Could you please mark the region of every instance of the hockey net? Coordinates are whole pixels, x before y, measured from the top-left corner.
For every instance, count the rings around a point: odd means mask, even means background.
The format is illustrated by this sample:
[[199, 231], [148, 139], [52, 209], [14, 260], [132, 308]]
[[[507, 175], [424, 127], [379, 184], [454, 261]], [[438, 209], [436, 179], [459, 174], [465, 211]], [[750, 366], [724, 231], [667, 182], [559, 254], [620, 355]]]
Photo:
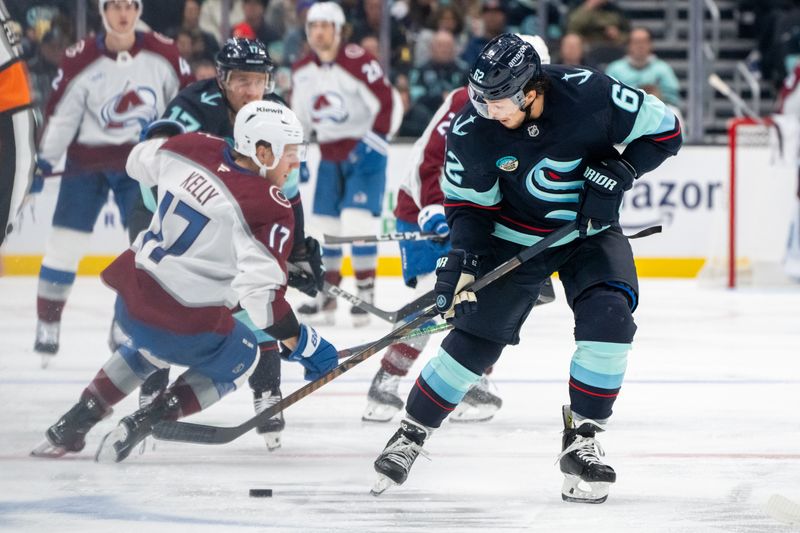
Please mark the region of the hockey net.
[[712, 243], [699, 277], [704, 283], [732, 288], [739, 286], [779, 286], [793, 283], [784, 273], [782, 265], [791, 218], [791, 210], [796, 203], [797, 171], [796, 162], [792, 158], [782, 157], [779, 148], [771, 146], [770, 131], [775, 132], [775, 124], [769, 119], [738, 118], [730, 121], [728, 131], [728, 167], [723, 185], [726, 201], [723, 209], [719, 210], [714, 222]]

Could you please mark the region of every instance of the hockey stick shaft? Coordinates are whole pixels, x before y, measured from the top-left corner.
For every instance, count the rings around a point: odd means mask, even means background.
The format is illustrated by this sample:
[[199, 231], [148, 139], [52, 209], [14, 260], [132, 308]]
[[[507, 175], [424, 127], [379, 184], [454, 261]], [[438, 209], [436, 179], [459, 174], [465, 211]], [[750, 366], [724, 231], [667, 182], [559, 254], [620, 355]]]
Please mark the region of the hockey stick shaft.
[[424, 240], [445, 241], [447, 237], [442, 237], [436, 234], [431, 234], [415, 231], [413, 232], [393, 232], [384, 234], [372, 235], [346, 236], [339, 236], [324, 234], [324, 240], [325, 244], [342, 244], [382, 242], [395, 241], [419, 241]]
[[[417, 338], [427, 336], [446, 331], [448, 331], [453, 328], [452, 324], [446, 323], [438, 324], [426, 327], [421, 327], [398, 339], [394, 342], [403, 342]], [[364, 343], [364, 344], [351, 348], [347, 348], [339, 351], [337, 356], [341, 359], [349, 357], [368, 347], [373, 343]]]
[[[155, 437], [164, 440], [210, 444], [223, 444], [231, 442], [315, 391], [417, 328], [436, 315], [437, 311], [435, 305], [430, 305], [415, 317], [341, 363], [322, 377], [301, 387], [278, 402], [238, 426], [228, 427], [213, 426], [183, 422], [164, 421], [157, 424], [153, 433]], [[572, 223], [558, 228], [549, 235], [498, 266], [468, 286], [464, 290], [478, 291], [506, 275], [548, 248], [577, 233], [576, 225]]]
[[713, 73], [709, 75], [708, 82], [711, 86], [732, 102], [735, 106], [740, 108], [748, 117], [760, 122], [764, 121], [731, 87], [716, 74]]

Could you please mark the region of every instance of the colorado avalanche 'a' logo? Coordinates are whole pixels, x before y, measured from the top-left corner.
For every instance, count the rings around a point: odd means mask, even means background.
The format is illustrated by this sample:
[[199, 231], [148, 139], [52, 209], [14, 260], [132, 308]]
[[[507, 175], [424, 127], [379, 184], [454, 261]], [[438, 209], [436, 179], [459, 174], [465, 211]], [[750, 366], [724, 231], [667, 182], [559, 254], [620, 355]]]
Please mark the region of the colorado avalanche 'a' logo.
[[135, 86], [128, 82], [122, 92], [109, 99], [101, 108], [100, 115], [105, 124], [105, 128], [114, 129], [138, 125], [142, 128], [158, 117], [158, 111], [156, 106], [157, 100], [156, 93], [152, 88], [145, 86]]
[[291, 204], [284, 194], [281, 189], [275, 186], [271, 186], [269, 190], [270, 195], [272, 199], [280, 205], [285, 206], [283, 207], [291, 208]]
[[349, 114], [345, 106], [344, 98], [339, 93], [331, 91], [318, 94], [313, 97], [313, 102], [311, 114], [312, 121], [316, 123], [327, 121], [338, 123], [342, 123], [347, 120]]

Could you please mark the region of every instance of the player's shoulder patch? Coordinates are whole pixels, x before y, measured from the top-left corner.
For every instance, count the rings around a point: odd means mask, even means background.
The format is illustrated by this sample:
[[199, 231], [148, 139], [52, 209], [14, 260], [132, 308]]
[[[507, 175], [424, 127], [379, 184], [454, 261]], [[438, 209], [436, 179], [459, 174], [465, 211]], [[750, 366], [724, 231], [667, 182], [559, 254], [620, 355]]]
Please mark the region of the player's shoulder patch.
[[277, 203], [282, 206], [286, 208], [291, 208], [291, 203], [282, 191], [281, 189], [274, 185], [269, 186], [269, 194], [272, 199]]
[[345, 46], [344, 51], [345, 56], [351, 59], [357, 59], [365, 55], [366, 51], [360, 46], [358, 44], [350, 43]]

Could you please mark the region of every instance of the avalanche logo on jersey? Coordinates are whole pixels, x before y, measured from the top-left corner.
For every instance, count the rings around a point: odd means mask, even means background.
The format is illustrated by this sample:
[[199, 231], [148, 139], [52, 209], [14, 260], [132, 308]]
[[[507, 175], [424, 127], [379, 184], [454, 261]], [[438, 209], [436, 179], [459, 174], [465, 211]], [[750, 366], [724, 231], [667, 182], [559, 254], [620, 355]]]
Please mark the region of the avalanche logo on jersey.
[[343, 123], [348, 119], [349, 114], [345, 106], [344, 98], [338, 93], [331, 91], [327, 91], [313, 96], [312, 101], [313, 102], [311, 116], [313, 122], [318, 123], [328, 121], [336, 123]]
[[281, 189], [273, 185], [269, 190], [270, 197], [277, 203], [282, 206], [287, 208], [291, 208], [291, 204], [284, 194]]
[[152, 88], [145, 86], [134, 86], [129, 81], [121, 93], [112, 97], [101, 107], [100, 116], [105, 123], [105, 127], [109, 129], [124, 128], [137, 125], [144, 127], [158, 117], [156, 92]]

